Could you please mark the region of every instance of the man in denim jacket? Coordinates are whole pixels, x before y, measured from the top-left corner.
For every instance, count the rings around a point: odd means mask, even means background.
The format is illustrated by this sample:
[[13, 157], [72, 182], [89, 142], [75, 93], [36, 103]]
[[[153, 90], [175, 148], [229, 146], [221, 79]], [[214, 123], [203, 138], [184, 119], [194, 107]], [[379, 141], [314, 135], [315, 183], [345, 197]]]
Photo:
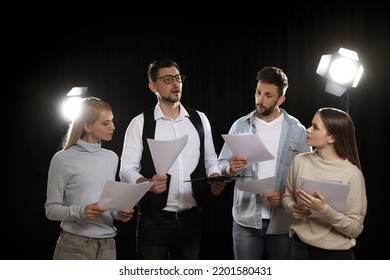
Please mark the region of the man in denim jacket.
[[311, 147], [306, 144], [306, 129], [298, 120], [279, 107], [285, 100], [285, 93], [288, 87], [288, 79], [281, 69], [274, 67], [265, 67], [257, 73], [257, 85], [255, 93], [255, 110], [235, 121], [229, 130], [229, 134], [237, 134], [250, 133], [257, 134], [275, 159], [248, 165], [247, 158], [241, 155], [233, 155], [225, 142], [218, 159], [221, 171], [226, 175], [239, 175], [250, 176], [252, 180], [275, 177], [275, 189], [269, 193], [258, 194], [242, 191], [237, 186], [240, 180], [236, 180], [234, 191], [232, 214], [233, 214], [233, 246], [235, 260], [247, 260], [264, 259], [267, 255], [269, 259], [291, 259], [291, 240], [288, 234], [291, 218], [285, 211], [281, 203], [286, 184], [286, 178], [292, 159], [299, 153], [311, 151]]

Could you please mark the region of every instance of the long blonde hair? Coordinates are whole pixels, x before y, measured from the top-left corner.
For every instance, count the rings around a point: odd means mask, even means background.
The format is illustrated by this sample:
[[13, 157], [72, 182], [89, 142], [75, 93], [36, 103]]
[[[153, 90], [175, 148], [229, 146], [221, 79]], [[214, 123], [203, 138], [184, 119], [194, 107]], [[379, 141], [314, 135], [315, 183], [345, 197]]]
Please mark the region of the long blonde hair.
[[85, 132], [84, 127], [85, 123], [91, 124], [95, 123], [99, 117], [101, 112], [106, 110], [107, 111], [112, 111], [111, 107], [108, 103], [103, 101], [98, 98], [94, 97], [85, 98], [81, 101], [79, 114], [73, 121], [69, 127], [69, 128], [63, 142], [63, 150], [67, 149], [74, 145], [79, 139], [83, 137]]

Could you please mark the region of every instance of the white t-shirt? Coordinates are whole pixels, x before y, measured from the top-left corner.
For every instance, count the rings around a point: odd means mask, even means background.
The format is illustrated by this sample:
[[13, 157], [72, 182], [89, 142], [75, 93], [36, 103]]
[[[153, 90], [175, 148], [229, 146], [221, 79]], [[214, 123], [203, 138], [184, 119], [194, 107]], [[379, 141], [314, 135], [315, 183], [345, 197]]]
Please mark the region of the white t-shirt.
[[[282, 114], [271, 122], [267, 122], [257, 117], [255, 119], [255, 123], [257, 134], [266, 147], [269, 151], [274, 157], [274, 159], [258, 163], [258, 179], [268, 178], [276, 175], [276, 162], [281, 133], [283, 121], [283, 114]], [[262, 219], [269, 219], [271, 206], [267, 199], [264, 198], [262, 201]]]

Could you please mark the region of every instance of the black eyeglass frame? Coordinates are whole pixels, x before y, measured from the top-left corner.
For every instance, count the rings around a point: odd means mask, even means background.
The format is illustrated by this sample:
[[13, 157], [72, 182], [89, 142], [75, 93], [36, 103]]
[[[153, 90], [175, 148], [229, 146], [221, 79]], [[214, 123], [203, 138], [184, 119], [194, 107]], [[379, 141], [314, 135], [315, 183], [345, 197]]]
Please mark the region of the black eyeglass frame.
[[177, 82], [180, 83], [184, 82], [185, 78], [185, 75], [181, 74], [177, 74], [175, 75], [166, 75], [159, 77], [158, 77], [153, 80], [156, 81], [158, 79], [163, 79], [164, 83], [168, 84], [172, 84], [174, 81], [175, 78]]

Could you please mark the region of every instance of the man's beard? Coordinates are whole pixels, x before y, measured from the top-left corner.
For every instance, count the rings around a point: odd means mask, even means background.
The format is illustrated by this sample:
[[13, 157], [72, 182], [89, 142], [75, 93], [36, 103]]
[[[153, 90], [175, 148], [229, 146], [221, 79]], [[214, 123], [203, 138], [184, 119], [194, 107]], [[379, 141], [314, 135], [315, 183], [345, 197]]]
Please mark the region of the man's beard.
[[275, 107], [271, 107], [266, 109], [261, 113], [260, 114], [260, 115], [265, 116], [269, 116], [273, 111]]
[[171, 98], [170, 94], [168, 97], [164, 97], [160, 95], [160, 98], [164, 101], [168, 103], [172, 103], [173, 104], [181, 100], [179, 99], [181, 98], [174, 98], [176, 99]]
[[273, 106], [266, 108], [265, 109], [263, 112], [259, 112], [258, 108], [255, 109], [257, 109], [257, 113], [262, 116], [269, 116], [274, 110], [276, 108], [277, 102], [275, 102], [275, 104]]

